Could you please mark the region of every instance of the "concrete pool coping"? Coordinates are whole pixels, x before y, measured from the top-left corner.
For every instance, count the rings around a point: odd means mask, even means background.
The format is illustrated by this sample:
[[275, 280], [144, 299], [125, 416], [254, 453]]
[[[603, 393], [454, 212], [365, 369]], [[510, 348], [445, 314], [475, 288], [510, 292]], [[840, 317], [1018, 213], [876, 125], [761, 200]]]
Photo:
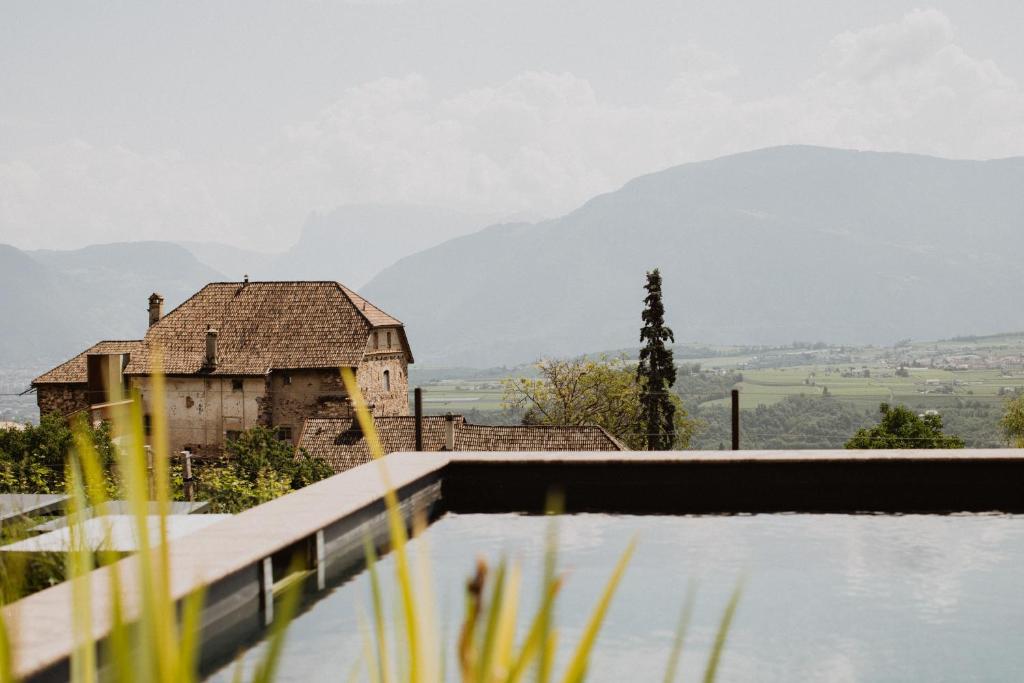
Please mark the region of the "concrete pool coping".
[[[407, 516], [415, 509], [540, 511], [551, 487], [563, 489], [569, 511], [600, 509], [611, 512], [676, 513], [787, 511], [943, 512], [996, 510], [1024, 512], [1024, 450], [995, 449], [943, 451], [803, 451], [544, 453], [395, 453], [382, 460]], [[349, 570], [361, 560], [363, 539], [368, 536], [382, 546], [387, 539], [382, 508], [385, 484], [379, 463], [368, 463], [169, 542], [172, 596], [178, 601], [197, 589], [205, 589], [203, 640], [214, 648], [234, 649], [264, 626], [273, 608], [272, 585], [280, 573], [283, 553], [298, 549], [306, 553], [320, 589], [333, 576]], [[9, 629], [16, 677], [25, 680], [66, 680], [73, 643], [70, 583], [62, 583], [4, 607], [2, 616]], [[137, 558], [131, 557], [92, 572], [92, 631], [99, 640], [110, 632], [110, 573], [116, 568], [122, 581], [126, 614], [138, 614]]]

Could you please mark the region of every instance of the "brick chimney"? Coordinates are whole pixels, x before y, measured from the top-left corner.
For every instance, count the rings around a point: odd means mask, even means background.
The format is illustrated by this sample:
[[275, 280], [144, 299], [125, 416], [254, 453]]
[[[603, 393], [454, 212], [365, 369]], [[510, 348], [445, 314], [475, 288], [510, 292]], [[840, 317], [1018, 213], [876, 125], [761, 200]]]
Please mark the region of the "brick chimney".
[[149, 326], [151, 327], [157, 323], [163, 316], [163, 309], [164, 297], [160, 294], [155, 292], [149, 296], [149, 306], [148, 310], [149, 314]]
[[445, 450], [450, 451], [455, 451], [455, 419], [452, 413], [447, 413], [445, 417]]
[[205, 366], [209, 368], [216, 368], [218, 353], [218, 331], [209, 327], [206, 332]]

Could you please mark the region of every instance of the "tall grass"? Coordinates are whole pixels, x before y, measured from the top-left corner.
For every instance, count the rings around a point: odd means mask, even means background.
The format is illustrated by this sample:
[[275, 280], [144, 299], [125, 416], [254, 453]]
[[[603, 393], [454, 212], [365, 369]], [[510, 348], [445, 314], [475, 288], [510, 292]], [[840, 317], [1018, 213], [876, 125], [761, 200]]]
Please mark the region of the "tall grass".
[[[170, 500], [168, 438], [162, 373], [152, 375], [151, 434], [154, 486], [151, 494], [158, 512], [156, 530], [149, 529], [150, 497], [142, 403], [137, 393], [113, 414], [117, 470], [133, 519], [139, 552], [125, 563], [103, 543], [99, 550], [90, 547], [79, 523], [91, 505], [101, 520], [108, 504], [108, 484], [98, 455], [84, 428], [76, 430], [73, 451], [67, 466], [71, 544], [65, 572], [70, 582], [74, 648], [71, 657], [71, 679], [77, 683], [113, 682], [191, 683], [198, 681], [203, 590], [197, 590], [179, 602], [172, 593], [167, 524]], [[634, 552], [635, 542], [628, 543], [597, 598], [578, 642], [571, 649], [560, 676], [554, 672], [560, 633], [555, 623], [555, 605], [566, 578], [557, 569], [557, 541], [553, 520], [547, 537], [543, 580], [536, 610], [523, 622], [522, 570], [516, 563], [498, 562], [493, 568], [482, 560], [467, 585], [465, 607], [456, 645], [457, 673], [463, 683], [514, 683], [531, 679], [539, 683], [579, 683], [585, 679], [604, 619]], [[446, 653], [436, 609], [430, 567], [425, 556], [411, 553], [406, 520], [382, 458], [384, 453], [370, 414], [352, 373], [346, 369], [341, 373], [372, 454], [380, 461], [398, 599], [398, 618], [388, 620], [374, 547], [367, 543], [366, 558], [371, 584], [373, 621], [364, 627], [364, 657], [360, 669], [371, 683], [441, 683], [446, 680]], [[270, 683], [277, 675], [289, 622], [299, 604], [299, 583], [280, 601], [265, 649], [250, 678], [256, 683]], [[738, 587], [723, 615], [703, 680], [714, 680], [739, 596]], [[4, 624], [0, 613], [0, 683], [13, 682], [17, 656], [9, 636], [18, 624]], [[669, 661], [665, 681], [674, 681], [689, 615], [687, 606]], [[110, 632], [102, 634], [93, 631], [95, 609], [109, 609]], [[107, 589], [97, 593], [95, 567], [106, 566]], [[426, 525], [421, 516], [413, 519], [414, 536]], [[235, 680], [243, 679], [240, 666]]]
[[[557, 536], [553, 517], [547, 536], [540, 603], [520, 638], [518, 616], [522, 610], [521, 569], [517, 564], [500, 561], [493, 570], [482, 559], [467, 585], [465, 608], [458, 639], [458, 664], [461, 683], [517, 683], [532, 675], [536, 683], [580, 683], [585, 680], [597, 639], [614, 596], [636, 548], [635, 539], [627, 545], [613, 569], [560, 676], [556, 676], [553, 665], [560, 634], [553, 621], [556, 603], [565, 579], [557, 570]], [[445, 657], [437, 640], [441, 629], [433, 604], [433, 588], [423, 579], [430, 574], [425, 556], [411, 557], [404, 518], [383, 460], [384, 453], [370, 413], [352, 371], [343, 368], [342, 377], [370, 451], [380, 465], [381, 476], [387, 488], [386, 503], [401, 618], [395, 622], [395, 632], [389, 635], [375, 551], [370, 543], [365, 544], [373, 610], [373, 626], [363, 627], [366, 667], [369, 683], [441, 683], [445, 680]], [[714, 682], [742, 590], [738, 583], [722, 616], [704, 673], [704, 683]], [[694, 589], [691, 585], [666, 669], [665, 683], [674, 682], [694, 601]], [[555, 497], [549, 504], [549, 512], [560, 512], [562, 502]], [[422, 528], [422, 523], [414, 519], [413, 529]]]
[[[120, 555], [110, 550], [111, 529], [109, 523], [104, 530], [105, 540], [95, 549], [84, 536], [85, 510], [91, 506], [102, 521], [108, 506], [108, 482], [88, 432], [80, 422], [74, 431], [74, 445], [66, 467], [70, 544], [65, 560], [72, 598], [68, 606], [72, 621], [74, 645], [70, 660], [71, 680], [77, 683], [94, 683], [98, 681], [157, 683], [191, 683], [199, 680], [198, 665], [203, 592], [199, 589], [178, 602], [172, 593], [167, 521], [170, 508], [170, 478], [163, 374], [158, 371], [153, 376], [151, 440], [154, 485], [151, 499], [142, 403], [137, 393], [111, 416], [116, 436], [116, 469], [130, 510], [138, 551], [128, 562], [118, 562]], [[0, 613], [0, 682], [13, 681], [17, 654], [11, 648], [10, 635], [18, 624], [4, 624]], [[103, 639], [93, 629], [95, 609], [108, 609], [110, 629]], [[281, 647], [271, 647], [254, 680], [271, 680], [259, 672], [272, 671]], [[100, 591], [108, 604], [98, 604], [95, 567], [106, 566], [108, 589]], [[285, 607], [271, 634], [272, 642], [281, 641], [290, 610]], [[156, 509], [157, 528], [150, 529], [151, 502]]]

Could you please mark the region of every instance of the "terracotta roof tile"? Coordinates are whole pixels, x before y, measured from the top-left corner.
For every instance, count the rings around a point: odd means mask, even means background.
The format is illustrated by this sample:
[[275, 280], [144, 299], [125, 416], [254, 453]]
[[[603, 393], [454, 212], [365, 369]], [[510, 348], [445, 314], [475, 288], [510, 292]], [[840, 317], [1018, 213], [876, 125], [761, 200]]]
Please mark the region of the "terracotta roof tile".
[[34, 379], [32, 384], [72, 383], [87, 383], [87, 359], [88, 354], [117, 353], [135, 353], [142, 345], [142, 340], [108, 340], [99, 342], [67, 361]]
[[[454, 416], [456, 451], [610, 451], [627, 450], [624, 446], [602, 428], [594, 426], [561, 427], [541, 426], [496, 426], [468, 424], [463, 416]], [[372, 458], [366, 440], [352, 418], [312, 418], [306, 420], [298, 445], [312, 455], [322, 457], [338, 472], [369, 462]], [[385, 453], [415, 450], [415, 416], [391, 416], [374, 418]], [[445, 445], [445, 416], [424, 416], [423, 421], [423, 447], [425, 451], [441, 451]]]
[[[395, 326], [402, 332], [402, 324], [338, 283], [329, 281], [211, 283], [149, 328], [139, 352], [133, 354], [126, 374], [147, 374], [153, 371], [153, 352], [162, 348], [164, 371], [168, 374], [262, 375], [274, 368], [283, 369], [353, 367], [362, 359], [370, 331], [375, 327]], [[218, 331], [218, 362], [213, 369], [204, 367], [206, 330], [212, 328]]]

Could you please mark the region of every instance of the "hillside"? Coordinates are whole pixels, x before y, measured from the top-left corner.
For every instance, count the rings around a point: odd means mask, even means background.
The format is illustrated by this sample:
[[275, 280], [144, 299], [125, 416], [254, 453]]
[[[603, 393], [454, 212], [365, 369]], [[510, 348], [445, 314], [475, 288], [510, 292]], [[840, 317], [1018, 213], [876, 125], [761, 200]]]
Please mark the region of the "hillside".
[[366, 296], [406, 322], [418, 360], [425, 363], [486, 366], [637, 344], [644, 271], [657, 266], [663, 270], [668, 321], [680, 341], [698, 340], [710, 343], [776, 344], [802, 340], [838, 340], [849, 343], [889, 343], [901, 338], [940, 338], [1024, 327], [1024, 307], [1019, 305], [1020, 258], [1024, 245], [1024, 159], [961, 161], [892, 153], [871, 153], [799, 146], [766, 149], [673, 168], [632, 180], [618, 191], [599, 196], [564, 217], [542, 223], [495, 226], [405, 258], [376, 277], [365, 289]]
[[147, 319], [147, 297], [156, 290], [166, 297], [165, 310], [177, 305], [206, 282], [223, 279], [220, 273], [200, 263], [183, 247], [163, 242], [136, 242], [98, 245], [71, 251], [24, 251], [0, 244], [0, 317], [6, 323], [0, 336], [0, 351], [5, 366], [33, 366], [58, 361], [101, 339], [137, 338], [145, 332]]

